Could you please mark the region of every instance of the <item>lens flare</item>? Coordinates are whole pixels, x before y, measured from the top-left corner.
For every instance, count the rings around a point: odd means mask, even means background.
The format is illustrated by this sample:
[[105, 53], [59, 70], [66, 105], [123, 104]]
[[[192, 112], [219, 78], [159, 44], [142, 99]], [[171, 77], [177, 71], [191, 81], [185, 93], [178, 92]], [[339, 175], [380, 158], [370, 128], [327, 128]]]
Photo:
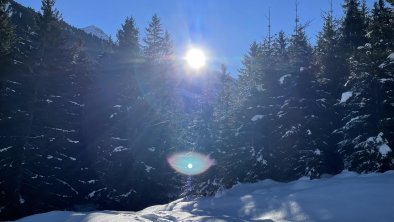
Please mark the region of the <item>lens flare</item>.
[[206, 172], [214, 163], [214, 160], [213, 160], [208, 156], [199, 153], [193, 152], [186, 152], [184, 153], [178, 153], [174, 154], [167, 159], [168, 162], [173, 169], [182, 174], [189, 175], [189, 176], [196, 175]]

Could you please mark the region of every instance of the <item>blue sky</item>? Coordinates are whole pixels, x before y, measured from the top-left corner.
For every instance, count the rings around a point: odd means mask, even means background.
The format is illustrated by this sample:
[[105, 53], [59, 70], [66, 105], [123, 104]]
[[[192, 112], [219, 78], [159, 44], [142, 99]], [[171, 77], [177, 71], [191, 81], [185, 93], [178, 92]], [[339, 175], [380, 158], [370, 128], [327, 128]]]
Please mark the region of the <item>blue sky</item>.
[[[163, 25], [170, 33], [174, 42], [176, 55], [182, 57], [190, 44], [202, 47], [208, 54], [212, 65], [216, 67], [221, 63], [225, 63], [234, 76], [240, 67], [242, 58], [254, 40], [261, 41], [267, 34], [267, 17], [269, 7], [271, 11], [272, 32], [283, 30], [290, 36], [294, 27], [295, 11], [295, 0], [142, 0], [115, 0], [111, 1], [103, 0], [56, 0], [56, 7], [61, 13], [64, 20], [75, 27], [85, 27], [91, 25], [96, 25], [114, 38], [118, 29], [126, 16], [134, 16], [142, 36], [151, 17], [155, 12], [161, 18]], [[313, 42], [322, 25], [322, 14], [330, 8], [330, 0], [299, 0], [299, 15], [302, 22], [309, 22], [307, 32]], [[15, 0], [23, 5], [39, 10], [41, 2], [40, 0]], [[333, 0], [334, 15], [338, 18], [342, 16], [343, 12], [341, 5], [344, 0]], [[373, 5], [373, 0], [366, 0], [369, 6]]]

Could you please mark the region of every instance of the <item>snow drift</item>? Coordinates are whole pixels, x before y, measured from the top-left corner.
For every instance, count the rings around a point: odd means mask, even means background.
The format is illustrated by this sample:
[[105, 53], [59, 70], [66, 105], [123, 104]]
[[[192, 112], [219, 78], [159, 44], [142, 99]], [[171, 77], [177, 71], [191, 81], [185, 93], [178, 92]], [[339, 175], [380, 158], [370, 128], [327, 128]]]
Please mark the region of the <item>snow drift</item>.
[[332, 177], [328, 176], [318, 180], [311, 180], [304, 178], [288, 183], [280, 183], [270, 180], [266, 180], [253, 184], [240, 184], [213, 197], [200, 198], [195, 200], [180, 199], [165, 205], [153, 206], [138, 212], [122, 212], [110, 211], [81, 213], [73, 212], [57, 211], [35, 215], [18, 220], [18, 222], [44, 222], [49, 221], [54, 222], [73, 222], [148, 221], [270, 221], [356, 221], [360, 222], [365, 221], [385, 222], [394, 221], [394, 193], [392, 189], [394, 185], [394, 170], [381, 174], [371, 174], [359, 175], [348, 171]]

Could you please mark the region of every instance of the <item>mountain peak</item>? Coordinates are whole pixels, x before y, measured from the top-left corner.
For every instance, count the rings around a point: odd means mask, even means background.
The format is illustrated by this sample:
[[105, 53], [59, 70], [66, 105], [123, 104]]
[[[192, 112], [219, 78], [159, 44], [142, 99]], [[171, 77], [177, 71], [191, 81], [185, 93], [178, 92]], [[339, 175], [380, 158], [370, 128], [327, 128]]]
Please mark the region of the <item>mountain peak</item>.
[[101, 39], [105, 40], [109, 40], [109, 36], [101, 29], [96, 26], [92, 25], [88, 26], [84, 28], [82, 28], [82, 29], [85, 33], [93, 35]]

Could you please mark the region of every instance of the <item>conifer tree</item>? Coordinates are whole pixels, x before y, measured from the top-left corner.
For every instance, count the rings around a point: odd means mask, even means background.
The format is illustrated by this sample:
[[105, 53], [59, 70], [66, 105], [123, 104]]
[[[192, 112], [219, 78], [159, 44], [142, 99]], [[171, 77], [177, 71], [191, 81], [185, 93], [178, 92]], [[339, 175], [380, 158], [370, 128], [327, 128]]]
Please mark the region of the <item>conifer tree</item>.
[[143, 49], [144, 55], [146, 61], [145, 68], [148, 74], [145, 75], [146, 79], [147, 87], [151, 89], [156, 99], [162, 97], [162, 99], [157, 101], [158, 107], [161, 109], [165, 107], [169, 108], [173, 97], [171, 92], [174, 88], [172, 84], [176, 84], [174, 72], [174, 62], [172, 59], [173, 48], [170, 36], [168, 32], [163, 30], [161, 22], [158, 16], [154, 14], [151, 21], [146, 29], [145, 38], [143, 39], [144, 43]]
[[391, 89], [393, 86], [393, 76], [392, 49], [393, 45], [392, 40], [394, 34], [393, 27], [393, 15], [383, 1], [375, 2], [368, 30], [368, 43], [357, 48], [357, 50], [350, 59], [350, 74], [346, 86], [346, 90], [343, 94], [339, 105], [342, 109], [342, 119], [344, 124], [334, 132], [341, 134], [341, 139], [338, 144], [339, 151], [344, 161], [344, 165], [345, 169], [353, 170], [359, 172], [369, 172], [384, 171], [393, 167], [393, 153], [390, 147], [393, 140], [392, 131], [393, 124], [389, 116], [393, 111], [393, 98]]
[[341, 30], [341, 46], [344, 47], [345, 53], [349, 57], [353, 51], [354, 52], [357, 47], [365, 44], [366, 38], [365, 40], [366, 30], [366, 20], [365, 22], [366, 16], [366, 12], [362, 10], [360, 4], [359, 0], [346, 0], [343, 6], [345, 11], [345, 17], [343, 18]]
[[318, 34], [317, 44], [315, 52], [317, 63], [320, 68], [319, 73], [319, 78], [322, 86], [329, 90], [336, 99], [339, 97], [341, 90], [346, 80], [347, 74], [345, 71], [345, 59], [340, 53], [340, 47], [339, 42], [340, 34], [336, 22], [333, 17], [333, 13], [331, 8], [331, 11], [325, 15], [324, 20], [323, 30]]
[[377, 53], [373, 56], [382, 56], [375, 59], [383, 59], [380, 57], [384, 57], [389, 51], [393, 49], [394, 45], [392, 40], [394, 37], [394, 32], [393, 30], [394, 22], [389, 19], [393, 18], [394, 14], [393, 10], [386, 6], [384, 0], [379, 0], [375, 2], [372, 10], [370, 25], [368, 29], [368, 36], [370, 40], [373, 47]]
[[306, 176], [313, 178], [319, 177], [322, 174], [330, 171], [327, 161], [327, 156], [330, 152], [326, 142], [329, 138], [321, 128], [322, 120], [327, 113], [325, 101], [319, 98], [318, 87], [316, 79], [316, 70], [312, 62], [312, 49], [307, 39], [305, 32], [305, 26], [300, 24], [298, 18], [296, 18], [296, 26], [293, 34], [290, 39], [288, 48], [290, 64], [286, 73], [282, 74], [279, 80], [280, 84], [280, 90], [277, 96], [284, 99], [277, 100], [279, 107], [277, 111], [275, 122], [276, 123], [275, 130], [278, 152], [277, 154], [281, 173], [284, 177], [280, 179], [295, 177]]
[[145, 44], [144, 49], [144, 54], [148, 61], [151, 62], [160, 62], [163, 58], [165, 55], [165, 50], [166, 37], [159, 17], [155, 14], [154, 16], [153, 14], [151, 21], [146, 29], [146, 34], [143, 40]]
[[305, 27], [301, 25], [299, 25], [292, 36], [289, 41], [289, 45], [288, 52], [289, 50], [290, 64], [295, 67], [293, 68], [299, 69], [303, 68], [306, 69], [311, 65], [312, 57], [312, 49], [307, 39], [307, 37], [305, 33]]
[[10, 57], [14, 45], [16, 40], [15, 38], [14, 29], [10, 22], [8, 15], [8, 12], [6, 8], [7, 3], [9, 3], [9, 0], [1, 0], [0, 3], [0, 68], [0, 72], [2, 72], [2, 70], [5, 65]]
[[[51, 70], [65, 62], [65, 58], [70, 59], [70, 53], [66, 46], [66, 41], [62, 33], [62, 29], [60, 24], [61, 20], [60, 13], [54, 8], [55, 0], [42, 0], [42, 4], [41, 8], [42, 14], [38, 16], [37, 20], [38, 26], [38, 37], [37, 52], [36, 59], [38, 60], [38, 64], [47, 70]], [[46, 71], [42, 70], [43, 74]]]
[[244, 57], [244, 58], [242, 62], [242, 68], [240, 69], [239, 80], [240, 83], [239, 88], [240, 92], [239, 93], [241, 98], [248, 98], [246, 97], [251, 95], [250, 94], [251, 89], [257, 85], [257, 77], [259, 74], [261, 70], [260, 65], [261, 49], [259, 44], [255, 41], [250, 45], [250, 47], [248, 52]]
[[[86, 154], [81, 127], [83, 119], [82, 115], [84, 107], [83, 89], [87, 87], [83, 71], [76, 66], [83, 61], [81, 53], [74, 53], [67, 47], [59, 19], [59, 15], [54, 6], [54, 1], [42, 0], [42, 14], [38, 19], [38, 42], [36, 52], [28, 58], [34, 66], [32, 75], [28, 77], [31, 82], [24, 82], [30, 85], [26, 110], [28, 119], [20, 130], [23, 135], [20, 136], [19, 147], [20, 153], [15, 157], [16, 161], [15, 166], [17, 170], [14, 191], [15, 195], [23, 196], [28, 204], [22, 206], [30, 206], [29, 211], [43, 211], [49, 204], [64, 208], [70, 207], [71, 203], [81, 200], [88, 193], [90, 189], [79, 189], [79, 180], [86, 177], [90, 171], [80, 171], [87, 168]], [[45, 189], [48, 193], [39, 196], [37, 189]], [[15, 199], [16, 206], [21, 204]], [[63, 171], [59, 169], [68, 169]], [[35, 174], [40, 176], [34, 177]]]
[[133, 17], [127, 17], [122, 25], [122, 28], [118, 31], [117, 35], [118, 43], [119, 50], [127, 52], [128, 53], [123, 56], [135, 55], [134, 56], [139, 54], [140, 52], [139, 37], [139, 32], [136, 26], [135, 21]]

